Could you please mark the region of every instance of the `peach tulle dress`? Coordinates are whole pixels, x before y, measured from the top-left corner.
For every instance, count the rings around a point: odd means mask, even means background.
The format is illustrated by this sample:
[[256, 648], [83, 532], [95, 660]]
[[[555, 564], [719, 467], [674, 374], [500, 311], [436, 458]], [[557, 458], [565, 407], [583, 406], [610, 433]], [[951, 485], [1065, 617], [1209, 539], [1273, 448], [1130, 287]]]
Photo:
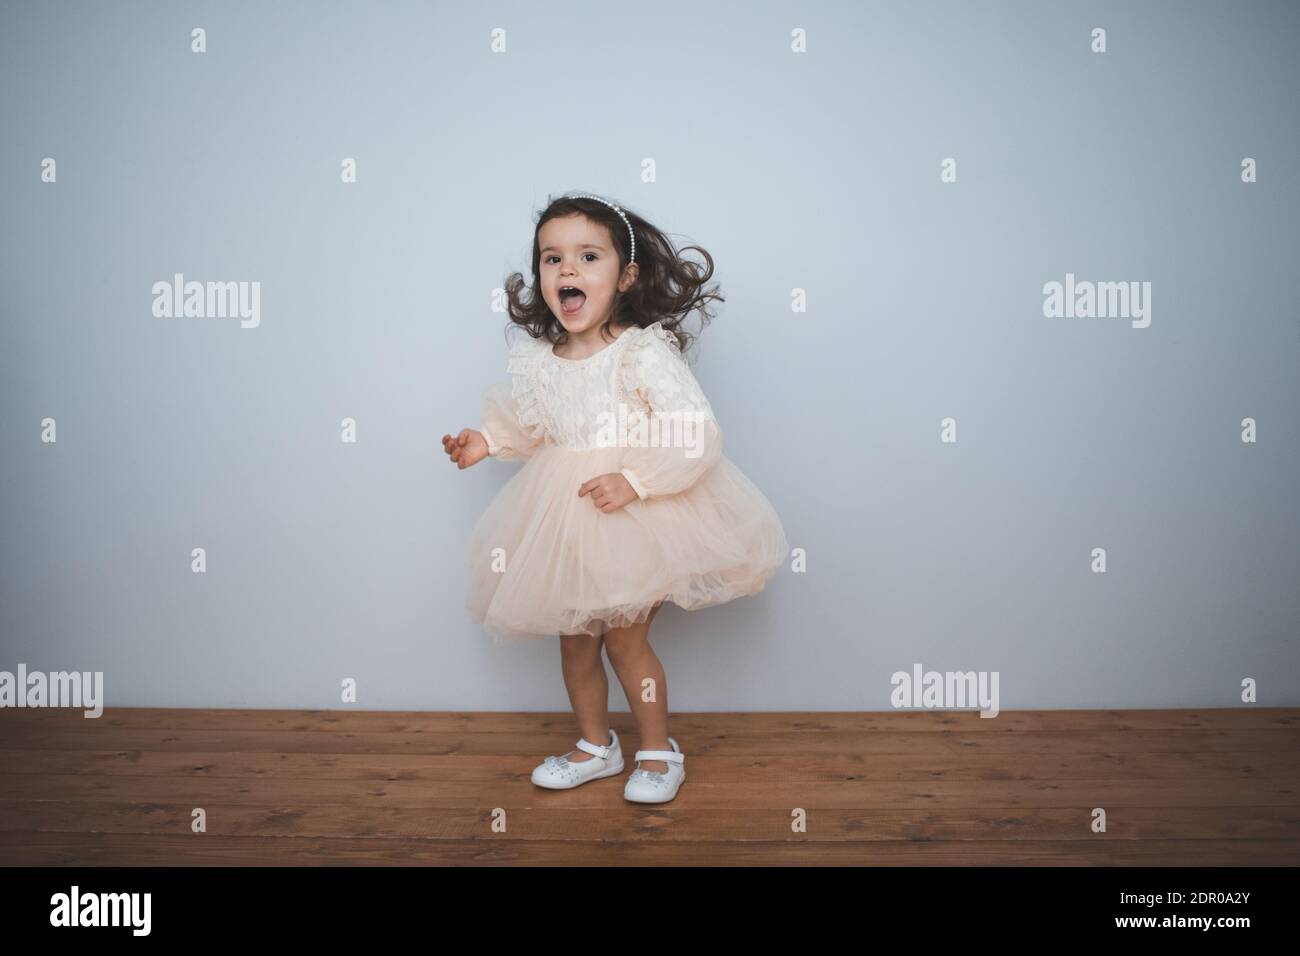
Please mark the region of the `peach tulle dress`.
[[[507, 367], [512, 381], [493, 385], [483, 394], [480, 430], [493, 457], [526, 461], [478, 519], [467, 544], [468, 610], [498, 645], [562, 634], [602, 635], [607, 629], [644, 621], [657, 603], [666, 600], [691, 611], [761, 592], [790, 550], [779, 517], [765, 495], [722, 453], [722, 436], [710, 406], [670, 332], [657, 322], [645, 328], [629, 327], [594, 355], [577, 360], [556, 356], [548, 340], [525, 337], [511, 347]], [[577, 490], [591, 478], [621, 471], [639, 497], [614, 512], [603, 512]]]

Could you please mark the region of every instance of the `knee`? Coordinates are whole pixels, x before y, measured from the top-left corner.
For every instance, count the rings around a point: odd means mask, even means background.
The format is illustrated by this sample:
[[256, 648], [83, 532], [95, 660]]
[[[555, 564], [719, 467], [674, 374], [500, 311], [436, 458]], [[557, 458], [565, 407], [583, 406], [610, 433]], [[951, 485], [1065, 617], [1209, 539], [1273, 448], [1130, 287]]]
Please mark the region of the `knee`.
[[610, 630], [605, 645], [611, 663], [617, 666], [620, 661], [634, 658], [639, 656], [646, 642], [646, 636], [643, 629], [635, 628]]

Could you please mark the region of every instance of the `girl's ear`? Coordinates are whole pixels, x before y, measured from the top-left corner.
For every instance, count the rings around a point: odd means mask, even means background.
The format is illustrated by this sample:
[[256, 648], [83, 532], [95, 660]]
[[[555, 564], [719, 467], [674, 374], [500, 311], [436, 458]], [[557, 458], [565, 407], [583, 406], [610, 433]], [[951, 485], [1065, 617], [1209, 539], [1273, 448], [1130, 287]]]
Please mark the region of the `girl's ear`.
[[624, 275], [619, 284], [619, 291], [624, 292], [633, 285], [639, 274], [639, 265], [634, 262], [625, 267]]

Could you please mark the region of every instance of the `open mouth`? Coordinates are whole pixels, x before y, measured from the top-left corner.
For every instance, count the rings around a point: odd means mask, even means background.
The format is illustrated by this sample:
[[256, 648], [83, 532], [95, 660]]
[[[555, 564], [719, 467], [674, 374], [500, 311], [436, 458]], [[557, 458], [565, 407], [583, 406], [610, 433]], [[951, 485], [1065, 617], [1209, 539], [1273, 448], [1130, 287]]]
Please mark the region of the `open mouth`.
[[561, 308], [566, 315], [572, 315], [581, 309], [586, 300], [586, 295], [581, 289], [571, 286], [565, 286], [560, 289], [560, 296]]

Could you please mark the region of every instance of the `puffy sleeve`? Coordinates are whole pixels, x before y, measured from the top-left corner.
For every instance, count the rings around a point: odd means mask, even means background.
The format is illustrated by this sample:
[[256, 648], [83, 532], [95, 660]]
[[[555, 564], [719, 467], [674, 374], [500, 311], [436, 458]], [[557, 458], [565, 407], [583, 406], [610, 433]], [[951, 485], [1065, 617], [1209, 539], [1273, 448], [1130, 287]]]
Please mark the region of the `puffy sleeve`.
[[722, 435], [709, 402], [681, 354], [675, 336], [657, 321], [647, 328], [625, 332], [637, 336], [619, 356], [622, 390], [630, 407], [629, 414], [644, 422], [644, 431], [632, 429], [625, 450], [622, 473], [642, 500], [667, 496], [684, 491], [706, 474], [721, 458]]
[[522, 460], [530, 458], [542, 444], [544, 434], [532, 372], [538, 356], [537, 340], [525, 339], [511, 347], [507, 365], [512, 380], [508, 383], [494, 383], [482, 394], [479, 430], [487, 443], [489, 455], [506, 460]]

